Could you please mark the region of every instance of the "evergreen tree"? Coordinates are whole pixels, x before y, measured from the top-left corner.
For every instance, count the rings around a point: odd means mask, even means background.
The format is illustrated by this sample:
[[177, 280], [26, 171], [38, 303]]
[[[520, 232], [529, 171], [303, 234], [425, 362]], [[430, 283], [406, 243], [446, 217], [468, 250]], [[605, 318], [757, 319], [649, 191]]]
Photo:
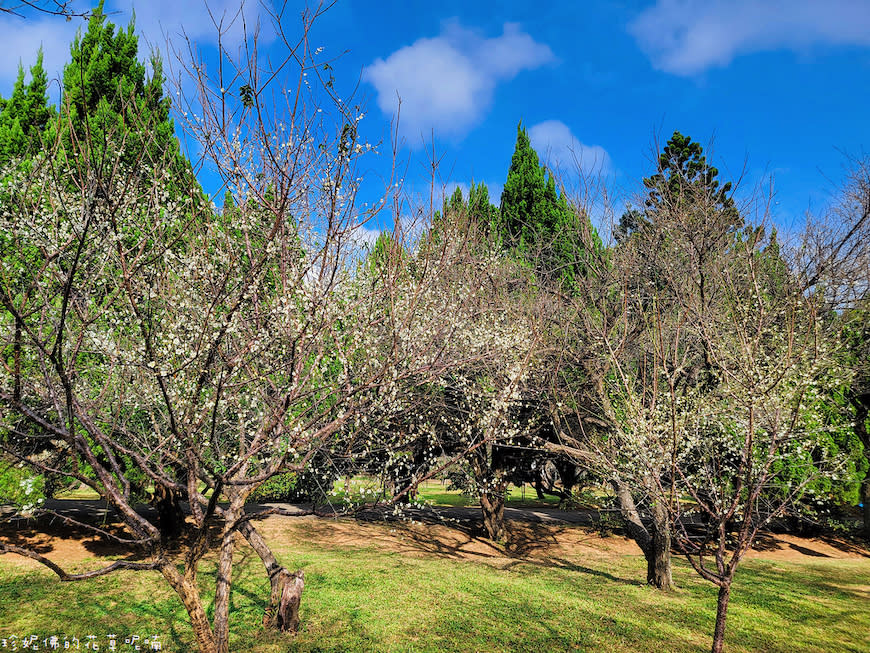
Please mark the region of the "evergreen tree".
[[543, 266], [542, 273], [558, 280], [569, 290], [590, 272], [590, 257], [603, 255], [603, 244], [585, 212], [569, 205], [566, 197], [557, 190], [555, 180], [539, 163], [538, 155], [532, 147], [527, 133], [521, 122], [517, 129], [517, 140], [501, 198], [501, 205], [497, 219], [499, 232], [505, 245], [515, 247], [524, 256], [539, 256]]
[[467, 205], [470, 218], [487, 230], [491, 230], [497, 224], [499, 212], [498, 208], [491, 204], [489, 193], [487, 186], [482, 182], [475, 185], [473, 182], [469, 191], [469, 195]]
[[644, 185], [650, 190], [645, 204], [649, 212], [683, 210], [689, 208], [715, 209], [722, 227], [731, 232], [743, 226], [743, 221], [729, 193], [732, 189], [732, 182], [727, 182], [720, 187], [718, 179], [719, 170], [708, 163], [700, 144], [676, 130], [660, 155], [658, 172], [644, 180]]
[[551, 234], [557, 220], [556, 214], [557, 210], [545, 196], [547, 188], [547, 182], [544, 170], [539, 164], [538, 155], [532, 147], [527, 133], [521, 122], [517, 128], [517, 139], [506, 181], [502, 192], [499, 221], [502, 235], [509, 243], [518, 245], [522, 248], [530, 246], [545, 234]]
[[623, 242], [634, 233], [653, 222], [671, 218], [681, 213], [689, 212], [695, 215], [690, 221], [680, 220], [689, 224], [708, 226], [713, 222], [720, 237], [726, 237], [742, 228], [744, 222], [731, 197], [732, 183], [728, 181], [720, 187], [718, 179], [719, 170], [708, 163], [700, 144], [676, 130], [659, 155], [657, 172], [642, 181], [649, 191], [642, 210], [629, 209], [621, 217], [614, 235], [618, 242]]
[[43, 54], [40, 48], [36, 63], [30, 68], [31, 78], [29, 84], [25, 85], [25, 75], [23, 66], [19, 65], [19, 72], [11, 97], [3, 101], [0, 110], [0, 166], [14, 159], [23, 158], [40, 148], [42, 136], [53, 114], [53, 107], [48, 106], [47, 95], [47, 78], [43, 65]]
[[132, 167], [142, 159], [150, 165], [167, 166], [189, 182], [193, 179], [189, 164], [180, 155], [173, 122], [169, 117], [170, 101], [163, 93], [162, 63], [157, 55], [151, 58], [152, 76], [147, 79], [145, 65], [138, 60], [138, 39], [135, 34], [132, 20], [125, 29], [116, 29], [103, 12], [103, 0], [91, 15], [86, 33], [77, 35], [71, 46], [71, 62], [64, 67], [63, 84], [63, 101], [68, 106], [69, 116], [57, 125], [67, 149], [82, 149], [81, 143], [87, 139], [87, 149], [97, 161], [110, 140], [114, 141], [113, 148], [123, 147], [123, 163]]

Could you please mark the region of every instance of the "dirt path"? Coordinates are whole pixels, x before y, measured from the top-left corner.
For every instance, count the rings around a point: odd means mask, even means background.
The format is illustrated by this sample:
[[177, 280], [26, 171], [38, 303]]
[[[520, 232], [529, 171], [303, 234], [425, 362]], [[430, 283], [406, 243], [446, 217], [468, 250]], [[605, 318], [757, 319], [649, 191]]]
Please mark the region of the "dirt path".
[[[288, 536], [313, 538], [327, 545], [353, 547], [376, 547], [415, 556], [431, 556], [476, 560], [502, 567], [524, 558], [571, 559], [587, 556], [640, 555], [638, 548], [631, 540], [619, 535], [603, 536], [598, 530], [587, 528], [598, 518], [594, 511], [506, 510], [508, 537], [504, 545], [492, 543], [485, 538], [479, 523], [477, 510], [473, 508], [450, 508], [439, 511], [435, 517], [431, 511], [418, 511], [415, 519], [388, 522], [312, 516], [272, 516], [260, 522], [258, 526], [267, 538], [283, 539]], [[0, 528], [0, 539], [34, 549], [56, 562], [78, 562], [110, 555], [123, 555], [125, 551], [88, 530], [72, 528], [55, 519], [36, 524], [25, 522]], [[791, 535], [764, 534], [748, 557], [785, 561], [807, 561], [825, 559], [870, 559], [870, 549], [842, 538], [804, 538]], [[113, 515], [100, 501], [54, 501], [50, 507], [74, 518], [96, 520], [112, 528]], [[4, 557], [16, 564], [35, 566], [36, 562], [12, 555]], [[303, 508], [281, 505], [286, 508], [301, 512]]]

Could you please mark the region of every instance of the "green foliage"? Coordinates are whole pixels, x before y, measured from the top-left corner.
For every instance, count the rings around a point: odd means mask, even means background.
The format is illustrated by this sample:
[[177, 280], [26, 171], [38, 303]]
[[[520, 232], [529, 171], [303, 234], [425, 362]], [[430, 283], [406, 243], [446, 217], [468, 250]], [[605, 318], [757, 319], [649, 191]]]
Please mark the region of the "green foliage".
[[267, 502], [284, 502], [294, 500], [298, 497], [299, 491], [297, 474], [292, 472], [286, 472], [277, 474], [266, 481], [255, 489], [248, 497], [248, 502], [252, 503]]
[[690, 207], [706, 206], [709, 200], [723, 215], [727, 222], [733, 226], [742, 226], [742, 220], [732, 198], [728, 194], [733, 187], [729, 181], [719, 188], [718, 170], [707, 163], [700, 144], [676, 130], [659, 156], [659, 169], [657, 173], [644, 180], [644, 185], [650, 190], [645, 206], [653, 212], [661, 210], [678, 210]]
[[71, 60], [63, 70], [63, 101], [68, 108], [68, 116], [55, 124], [53, 136], [59, 136], [67, 153], [87, 152], [90, 165], [101, 162], [106, 155], [115, 158], [109, 148], [122, 150], [122, 163], [132, 168], [141, 163], [168, 169], [177, 180], [166, 184], [180, 193], [189, 188], [194, 177], [189, 164], [180, 154], [173, 123], [169, 116], [170, 101], [163, 93], [162, 61], [155, 54], [151, 58], [152, 75], [147, 79], [145, 65], [138, 60], [138, 39], [134, 33], [134, 21], [130, 22], [126, 29], [119, 29], [107, 20], [102, 1], [91, 15], [86, 32], [77, 34], [71, 46]]
[[47, 79], [43, 64], [43, 53], [40, 48], [36, 63], [30, 69], [31, 79], [28, 85], [24, 83], [25, 75], [23, 66], [19, 65], [18, 74], [11, 97], [4, 101], [0, 115], [0, 167], [11, 161], [26, 158], [40, 149], [42, 136], [54, 112], [53, 107], [49, 107], [47, 99]]
[[516, 248], [520, 255], [528, 260], [539, 259], [542, 266], [541, 272], [546, 276], [559, 281], [565, 289], [574, 290], [581, 281], [591, 273], [590, 263], [603, 255], [603, 244], [585, 212], [569, 205], [566, 197], [557, 190], [555, 180], [539, 163], [538, 155], [532, 147], [527, 132], [519, 123], [515, 148], [502, 194], [496, 229], [505, 246]]
[[43, 477], [35, 474], [30, 468], [0, 458], [0, 505], [13, 505], [25, 512], [31, 510], [42, 502], [46, 497]]

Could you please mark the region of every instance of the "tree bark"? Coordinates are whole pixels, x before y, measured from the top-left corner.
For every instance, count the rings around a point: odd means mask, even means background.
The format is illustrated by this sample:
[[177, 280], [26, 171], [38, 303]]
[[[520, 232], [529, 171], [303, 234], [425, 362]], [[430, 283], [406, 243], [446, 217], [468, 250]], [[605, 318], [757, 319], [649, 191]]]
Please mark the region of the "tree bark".
[[502, 492], [488, 493], [482, 491], [479, 495], [480, 503], [483, 515], [484, 526], [490, 539], [497, 542], [502, 541], [504, 536], [504, 496]]
[[170, 564], [160, 569], [162, 574], [179, 596], [190, 618], [192, 627], [200, 653], [217, 653], [217, 648], [213, 632], [203, 607], [196, 581], [196, 575], [195, 570], [190, 570], [183, 576]]
[[652, 535], [651, 542], [651, 549], [649, 555], [644, 554], [647, 561], [647, 583], [661, 590], [670, 590], [674, 588], [672, 577], [671, 552], [671, 539], [670, 532], [666, 529], [660, 530], [656, 528]]
[[724, 648], [724, 642], [728, 603], [729, 603], [731, 582], [727, 581], [724, 585], [720, 586], [718, 595], [716, 620], [713, 643], [712, 644], [712, 653], [721, 653]]
[[302, 593], [304, 586], [304, 573], [301, 569], [292, 574], [284, 570], [280, 575], [281, 597], [276, 616], [276, 626], [278, 630], [296, 633], [300, 622], [299, 614]]
[[619, 502], [621, 515], [625, 521], [629, 536], [636, 542], [643, 553], [647, 564], [647, 583], [665, 591], [673, 589], [671, 554], [671, 536], [663, 510], [654, 506], [653, 511], [653, 522], [651, 531], [643, 524], [630, 491], [626, 485], [617, 480], [612, 480], [611, 484], [615, 491]]
[[658, 502], [652, 508], [653, 518], [653, 528], [650, 551], [647, 556], [648, 570], [647, 582], [659, 589], [672, 591], [673, 587], [671, 557], [671, 535], [666, 512]]
[[230, 526], [235, 523], [242, 512], [244, 503], [242, 498], [235, 498], [225, 513], [225, 525], [220, 547], [214, 606], [214, 632], [216, 648], [216, 653], [229, 653], [229, 614], [230, 594], [232, 586], [233, 559], [235, 540], [235, 532], [229, 530]]
[[240, 526], [239, 531], [244, 537], [263, 562], [270, 584], [270, 597], [264, 613], [262, 624], [265, 629], [278, 629], [277, 617], [285, 579], [289, 572], [279, 564], [271, 550], [255, 527], [250, 522], [246, 522]]

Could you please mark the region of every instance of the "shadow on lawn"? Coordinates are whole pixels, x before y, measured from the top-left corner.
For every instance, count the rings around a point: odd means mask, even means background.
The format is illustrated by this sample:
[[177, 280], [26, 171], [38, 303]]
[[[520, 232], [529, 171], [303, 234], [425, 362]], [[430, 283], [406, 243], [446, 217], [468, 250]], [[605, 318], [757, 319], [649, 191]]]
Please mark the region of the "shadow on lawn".
[[507, 537], [503, 545], [488, 540], [480, 522], [451, 525], [447, 535], [440, 536], [431, 529], [420, 531], [410, 528], [402, 528], [402, 536], [415, 550], [432, 556], [453, 559], [485, 558], [506, 560], [504, 564], [496, 565], [503, 570], [511, 570], [526, 564], [541, 568], [560, 569], [597, 576], [624, 585], [643, 586], [639, 580], [628, 580], [600, 570], [577, 564], [554, 553], [559, 550], [559, 536], [569, 529], [540, 524], [512, 522], [506, 525]]
[[[774, 533], [760, 533], [756, 539], [753, 546], [754, 550], [767, 551], [775, 551], [786, 547], [805, 555], [813, 557], [828, 558], [834, 557], [823, 552], [780, 538]], [[844, 553], [860, 555], [864, 557], [870, 557], [870, 551], [865, 542], [823, 534], [819, 534], [812, 538]]]

